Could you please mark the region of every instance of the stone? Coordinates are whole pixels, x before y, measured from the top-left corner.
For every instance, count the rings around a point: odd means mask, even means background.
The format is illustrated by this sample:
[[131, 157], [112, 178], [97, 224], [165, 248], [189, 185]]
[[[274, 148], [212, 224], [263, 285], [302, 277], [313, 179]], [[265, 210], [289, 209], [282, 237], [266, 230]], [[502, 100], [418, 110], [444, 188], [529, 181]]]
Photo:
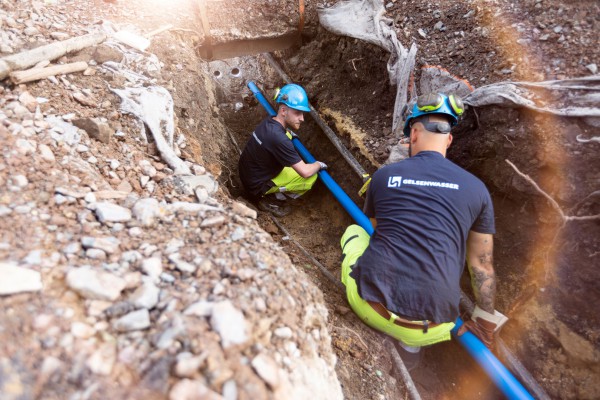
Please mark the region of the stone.
[[99, 347], [88, 359], [86, 362], [86, 365], [93, 373], [101, 375], [109, 375], [111, 373], [117, 357], [117, 351], [115, 343], [108, 342]]
[[108, 254], [112, 254], [116, 252], [120, 249], [120, 242], [117, 238], [113, 237], [105, 237], [95, 238], [97, 237], [84, 236], [81, 240], [82, 246], [87, 249], [90, 248], [98, 249], [102, 250]]
[[276, 337], [283, 339], [288, 339], [292, 338], [293, 334], [291, 328], [287, 327], [282, 327], [275, 329], [273, 333]]
[[175, 267], [182, 272], [193, 273], [197, 270], [197, 266], [191, 263], [189, 263], [181, 259], [179, 253], [169, 254], [168, 258], [174, 265], [175, 263]]
[[[108, 145], [114, 132], [108, 124], [102, 122], [96, 118], [85, 118], [83, 119], [74, 119], [72, 122], [75, 126], [86, 131], [90, 137]], [[81, 99], [76, 99], [79, 101]]]
[[182, 379], [174, 385], [169, 393], [169, 400], [225, 400], [222, 396], [208, 388], [205, 384], [198, 380]]
[[208, 317], [212, 315], [213, 308], [215, 304], [214, 302], [205, 301], [204, 299], [199, 301], [192, 304], [184, 311], [184, 315], [192, 315], [202, 317]]
[[205, 356], [195, 356], [191, 353], [187, 352], [184, 352], [177, 355], [177, 362], [175, 368], [175, 373], [178, 377], [185, 378], [193, 377], [198, 371], [200, 367], [204, 362], [206, 358]]
[[150, 327], [150, 318], [149, 313], [147, 309], [142, 309], [135, 311], [131, 312], [121, 317], [113, 322], [113, 328], [120, 332], [126, 332], [146, 329]]
[[131, 220], [132, 216], [130, 210], [112, 203], [101, 202], [99, 203], [95, 203], [95, 212], [97, 217], [102, 223], [111, 222], [127, 222]]
[[591, 63], [591, 64], [586, 65], [586, 67], [591, 73], [595, 75], [598, 71], [598, 68], [596, 64], [595, 63]]
[[255, 219], [257, 218], [257, 211], [252, 209], [244, 204], [236, 201], [232, 205], [232, 211], [235, 213], [244, 217]]
[[248, 338], [248, 329], [246, 320], [242, 312], [235, 308], [229, 300], [225, 300], [214, 305], [211, 315], [210, 322], [212, 329], [220, 335], [222, 347], [226, 349], [231, 346], [245, 343]]
[[251, 362], [251, 365], [258, 375], [273, 389], [278, 387], [280, 383], [280, 370], [278, 366], [275, 361], [271, 358], [264, 354], [259, 354], [253, 358]]
[[219, 226], [226, 222], [226, 218], [223, 216], [214, 216], [216, 217], [211, 217], [204, 219], [200, 225], [200, 227], [204, 228], [209, 227], [214, 227]]
[[95, 334], [95, 329], [87, 324], [80, 322], [76, 321], [71, 324], [71, 333], [74, 337], [78, 338], [87, 339], [91, 337]]
[[153, 284], [152, 281], [147, 280], [130, 296], [129, 301], [137, 308], [144, 308], [149, 310], [155, 307], [159, 300], [160, 289]]
[[4, 262], [0, 262], [0, 295], [9, 295], [24, 292], [40, 291], [43, 287], [40, 273], [31, 269], [20, 267], [12, 263]]
[[50, 148], [50, 147], [44, 144], [40, 144], [39, 146], [38, 144], [38, 150], [43, 160], [50, 162], [54, 162], [55, 158], [54, 154]]
[[141, 267], [142, 271], [155, 280], [160, 277], [160, 276], [163, 271], [161, 258], [157, 257], [151, 257], [153, 258], [143, 259]]
[[134, 216], [143, 226], [148, 227], [153, 226], [156, 222], [158, 217], [164, 214], [158, 202], [155, 198], [144, 198], [137, 201], [133, 206], [132, 211]]
[[82, 267], [72, 269], [67, 273], [66, 282], [69, 287], [87, 299], [104, 300], [115, 301], [120, 295], [121, 291], [125, 288], [126, 284], [125, 280], [108, 272], [98, 271], [88, 268]]
[[214, 178], [208, 174], [199, 175], [177, 176], [174, 181], [176, 187], [180, 188], [183, 194], [189, 195], [193, 195], [196, 188], [203, 187], [207, 191], [209, 195], [215, 193], [218, 189], [218, 184]]

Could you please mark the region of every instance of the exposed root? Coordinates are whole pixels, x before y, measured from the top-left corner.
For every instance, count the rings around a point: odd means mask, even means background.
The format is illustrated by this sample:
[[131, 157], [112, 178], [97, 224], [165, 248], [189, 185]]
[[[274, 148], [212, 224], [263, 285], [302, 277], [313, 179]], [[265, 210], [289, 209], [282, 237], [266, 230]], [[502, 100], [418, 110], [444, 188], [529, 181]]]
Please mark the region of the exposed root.
[[[563, 225], [570, 221], [574, 221], [593, 220], [600, 219], [600, 214], [584, 216], [576, 216], [566, 215], [560, 206], [553, 198], [540, 188], [538, 184], [529, 176], [523, 173], [509, 160], [505, 159], [506, 162], [514, 169], [516, 173], [522, 177], [527, 181], [541, 194], [549, 201], [551, 205], [559, 214], [562, 220]], [[598, 192], [594, 192], [585, 199], [595, 194]]]

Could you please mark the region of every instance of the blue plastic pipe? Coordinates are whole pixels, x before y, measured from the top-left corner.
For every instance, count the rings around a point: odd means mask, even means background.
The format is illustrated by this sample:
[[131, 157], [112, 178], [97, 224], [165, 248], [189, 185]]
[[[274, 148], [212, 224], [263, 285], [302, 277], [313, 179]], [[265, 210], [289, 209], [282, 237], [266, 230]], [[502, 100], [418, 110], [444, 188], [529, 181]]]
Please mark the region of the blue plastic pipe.
[[468, 331], [461, 336], [457, 336], [458, 329], [464, 324], [460, 316], [456, 321], [452, 333], [459, 342], [485, 371], [490, 378], [508, 399], [512, 400], [515, 399], [534, 399], [523, 386], [480, 340], [472, 333]]
[[[369, 219], [335, 181], [326, 170], [322, 170], [317, 173], [321, 180], [342, 206], [358, 224], [362, 227], [371, 235], [374, 231], [371, 223]], [[271, 116], [275, 116], [276, 112], [257, 86], [254, 82], [250, 81], [248, 87], [259, 102]], [[308, 163], [314, 163], [316, 160], [301, 142], [298, 138], [293, 138], [292, 142], [301, 157]]]
[[[462, 318], [457, 318], [455, 327], [452, 332], [458, 341], [484, 370], [496, 385], [509, 400], [534, 399], [524, 387], [481, 341], [473, 334], [467, 331], [459, 337], [455, 334], [463, 323]], [[371, 235], [375, 232], [369, 219], [341, 188], [326, 171], [320, 171], [318, 176], [355, 221], [359, 225]], [[248, 87], [259, 102], [271, 116], [275, 116], [276, 112], [255, 84], [250, 81]], [[298, 139], [294, 137], [293, 142], [298, 152], [305, 161], [311, 163], [316, 161], [315, 159]]]

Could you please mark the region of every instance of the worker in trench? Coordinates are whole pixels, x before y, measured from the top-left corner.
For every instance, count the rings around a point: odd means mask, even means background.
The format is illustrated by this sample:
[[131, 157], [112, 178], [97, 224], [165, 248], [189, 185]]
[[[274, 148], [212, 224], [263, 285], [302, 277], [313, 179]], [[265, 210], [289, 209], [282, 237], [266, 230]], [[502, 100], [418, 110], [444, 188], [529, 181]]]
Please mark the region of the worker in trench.
[[346, 287], [348, 301], [353, 310], [366, 324], [398, 340], [397, 347], [407, 367], [414, 368], [420, 359], [422, 347], [449, 340], [459, 313], [460, 288], [459, 283], [466, 258], [477, 307], [471, 320], [466, 322], [457, 334], [462, 335], [467, 330], [471, 331], [488, 347], [492, 346], [495, 331], [507, 318], [493, 309], [496, 285], [493, 263], [493, 235], [495, 231], [493, 206], [488, 190], [478, 178], [446, 159], [446, 152], [452, 142], [451, 127], [457, 124], [464, 107], [458, 96], [433, 93], [421, 96], [407, 105], [404, 111], [404, 134], [410, 138], [408, 159], [382, 167], [374, 174], [366, 194], [364, 212], [370, 218], [374, 228], [372, 237], [359, 225], [350, 225], [340, 240], [343, 254], [342, 280]]
[[279, 217], [287, 215], [291, 210], [289, 199], [296, 199], [311, 189], [317, 179], [317, 172], [328, 167], [324, 162], [305, 163], [293, 146], [292, 140], [304, 119], [304, 112], [310, 112], [308, 97], [305, 91], [299, 84], [286, 84], [276, 95], [275, 100], [277, 104], [277, 115], [273, 117], [267, 117], [257, 126], [247, 143], [240, 157], [239, 164], [239, 175], [245, 191], [245, 196], [262, 210]]

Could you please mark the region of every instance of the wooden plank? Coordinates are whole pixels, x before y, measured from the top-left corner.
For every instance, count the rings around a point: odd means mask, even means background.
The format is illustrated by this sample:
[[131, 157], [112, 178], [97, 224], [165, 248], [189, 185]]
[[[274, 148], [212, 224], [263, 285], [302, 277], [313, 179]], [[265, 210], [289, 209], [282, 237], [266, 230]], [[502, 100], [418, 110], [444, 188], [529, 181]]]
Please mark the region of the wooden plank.
[[106, 39], [106, 35], [102, 33], [94, 33], [61, 41], [38, 47], [34, 49], [1, 58], [0, 61], [0, 80], [6, 78], [10, 72], [15, 71], [23, 70], [31, 67], [42, 61], [56, 59], [68, 53], [78, 51], [84, 48], [101, 43]]
[[76, 62], [67, 64], [59, 65], [43, 68], [35, 68], [23, 71], [12, 72], [9, 74], [11, 81], [15, 84], [19, 84], [38, 80], [53, 76], [66, 74], [75, 72], [84, 71], [88, 68], [88, 64], [85, 62]]

